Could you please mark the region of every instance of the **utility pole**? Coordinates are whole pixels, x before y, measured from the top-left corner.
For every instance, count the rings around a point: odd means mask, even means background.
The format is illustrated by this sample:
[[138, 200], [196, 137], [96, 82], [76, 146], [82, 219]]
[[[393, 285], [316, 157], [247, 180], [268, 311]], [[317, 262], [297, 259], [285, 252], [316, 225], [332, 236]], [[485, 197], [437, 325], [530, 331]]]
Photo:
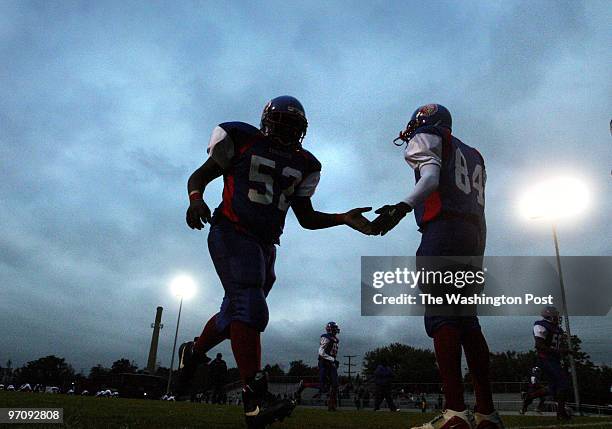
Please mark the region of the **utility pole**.
[[357, 365], [353, 363], [351, 363], [351, 359], [357, 357], [356, 355], [345, 355], [344, 357], [348, 359], [348, 363], [344, 363], [342, 364], [348, 368], [343, 372], [348, 375], [348, 379], [350, 385], [351, 382], [351, 375], [354, 371], [351, 368]]

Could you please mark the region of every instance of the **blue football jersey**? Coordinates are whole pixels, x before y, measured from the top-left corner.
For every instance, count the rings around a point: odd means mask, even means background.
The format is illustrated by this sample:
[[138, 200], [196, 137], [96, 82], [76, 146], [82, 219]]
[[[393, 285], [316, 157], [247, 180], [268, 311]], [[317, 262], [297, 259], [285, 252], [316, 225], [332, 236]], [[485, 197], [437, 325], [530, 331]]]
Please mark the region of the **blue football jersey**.
[[321, 356], [321, 351], [335, 359], [337, 355], [339, 346], [339, 339], [335, 336], [329, 333], [325, 333], [320, 336], [320, 351], [319, 356]]
[[[442, 138], [442, 151], [439, 184], [438, 189], [431, 194], [423, 203], [414, 208], [417, 224], [421, 226], [445, 213], [462, 216], [470, 219], [481, 225], [485, 225], [485, 214], [484, 216], [486, 172], [483, 158], [477, 150], [467, 145], [444, 130], [433, 127], [423, 127], [417, 130], [416, 134], [423, 133], [437, 135]], [[421, 178], [418, 167], [415, 171], [415, 178], [417, 182]]]
[[552, 353], [539, 352], [540, 357], [548, 357], [559, 358], [560, 354], [559, 350], [561, 343], [561, 339], [564, 332], [561, 327], [548, 321], [544, 319], [534, 322], [534, 336], [541, 338], [543, 338], [545, 345], [553, 350]]
[[[212, 139], [208, 150], [224, 169], [224, 185], [222, 201], [214, 213], [213, 223], [223, 217], [233, 223], [240, 229], [267, 243], [278, 243], [284, 227], [287, 211], [296, 196], [311, 196], [318, 182], [321, 166], [318, 160], [309, 152], [303, 148], [287, 149], [280, 148], [257, 128], [242, 122], [229, 122], [218, 125], [216, 133], [222, 135], [216, 140], [223, 140], [220, 144]], [[213, 145], [224, 146], [222, 155], [215, 155], [212, 151]]]

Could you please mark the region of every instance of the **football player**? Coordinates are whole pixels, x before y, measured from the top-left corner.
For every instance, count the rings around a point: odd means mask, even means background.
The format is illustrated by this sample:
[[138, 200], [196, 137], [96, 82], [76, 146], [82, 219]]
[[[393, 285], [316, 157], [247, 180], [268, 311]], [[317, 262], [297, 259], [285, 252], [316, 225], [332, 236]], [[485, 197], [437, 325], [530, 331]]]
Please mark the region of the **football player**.
[[339, 362], [337, 359], [339, 340], [337, 336], [341, 330], [335, 321], [330, 321], [325, 328], [326, 332], [320, 336], [320, 341], [318, 353], [319, 383], [319, 396], [325, 391], [329, 391], [328, 400], [328, 411], [336, 411], [337, 405], [338, 383], [338, 372]]
[[[207, 151], [209, 156], [202, 166], [195, 170], [188, 180], [188, 192], [190, 204], [185, 218], [190, 228], [200, 230], [209, 222], [208, 247], [213, 263], [224, 289], [224, 297], [219, 312], [210, 318], [193, 347], [193, 353], [184, 362], [181, 380], [188, 379], [198, 364], [204, 361], [206, 352], [224, 340], [229, 338], [243, 384], [243, 399], [247, 427], [260, 427], [284, 418], [292, 411], [295, 403], [289, 400], [275, 400], [268, 394], [266, 376], [261, 370], [260, 333], [264, 331], [268, 322], [268, 309], [266, 299], [276, 279], [275, 270], [276, 246], [282, 233], [288, 208], [292, 208], [301, 226], [307, 229], [319, 229], [345, 225], [368, 235], [371, 229], [370, 223], [362, 214], [372, 208], [358, 208], [337, 214], [325, 213], [314, 210], [311, 200], [320, 178], [321, 164], [302, 144], [308, 124], [303, 106], [295, 97], [281, 96], [269, 101], [263, 110], [259, 129], [244, 122], [225, 122], [213, 129]], [[223, 175], [224, 186], [221, 203], [212, 214], [203, 197], [206, 185]]]
[[[181, 344], [178, 351], [178, 363], [179, 361], [178, 369], [179, 375], [185, 377], [185, 364], [189, 362], [189, 358], [193, 355], [193, 347], [199, 337], [195, 337], [193, 341], [189, 341]], [[177, 394], [178, 397], [189, 395], [191, 401], [194, 402], [196, 392], [192, 383], [193, 380], [189, 378], [180, 380], [180, 385]], [[190, 377], [195, 373], [198, 365], [202, 364], [206, 364], [211, 360], [207, 357], [205, 357], [198, 362], [192, 361], [192, 365]]]
[[[481, 260], [485, 248], [486, 226], [484, 213], [486, 177], [484, 159], [476, 149], [464, 143], [452, 134], [452, 120], [450, 112], [440, 104], [428, 104], [416, 109], [406, 127], [393, 142], [401, 141], [398, 145], [406, 144], [404, 158], [415, 173], [416, 184], [413, 190], [399, 203], [383, 206], [375, 212], [380, 215], [371, 223], [374, 231], [384, 235], [399, 223], [409, 212], [414, 211], [419, 230], [422, 234], [416, 257], [467, 256]], [[477, 429], [503, 428], [503, 424], [493, 405], [488, 373], [489, 363], [489, 350], [476, 315], [432, 315], [426, 307], [425, 326], [427, 334], [432, 337], [446, 401], [446, 411], [420, 429], [470, 429], [472, 422], [464, 401], [461, 368], [461, 355], [463, 347], [476, 394], [475, 421]]]
[[541, 368], [544, 376], [548, 381], [548, 393], [555, 398], [557, 405], [557, 417], [561, 420], [566, 420], [570, 419], [570, 415], [566, 411], [565, 404], [569, 382], [566, 372], [561, 365], [561, 360], [564, 355], [568, 353], [568, 349], [563, 345], [564, 332], [560, 326], [560, 317], [559, 312], [554, 306], [548, 306], [543, 308], [541, 313], [542, 319], [534, 322], [533, 333], [537, 357], [537, 366]]
[[544, 404], [547, 393], [546, 387], [542, 385], [541, 380], [542, 371], [540, 367], [534, 366], [531, 371], [531, 375], [529, 381], [528, 390], [525, 395], [523, 401], [523, 405], [520, 413], [524, 415], [527, 411], [529, 406], [534, 400], [539, 398], [539, 403], [536, 410], [540, 413], [544, 411]]

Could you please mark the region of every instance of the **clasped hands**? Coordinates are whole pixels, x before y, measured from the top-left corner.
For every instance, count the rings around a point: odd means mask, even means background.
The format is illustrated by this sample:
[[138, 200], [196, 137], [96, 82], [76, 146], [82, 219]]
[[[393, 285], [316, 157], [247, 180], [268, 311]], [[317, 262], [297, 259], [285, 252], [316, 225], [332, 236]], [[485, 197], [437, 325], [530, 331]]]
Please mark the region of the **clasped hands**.
[[356, 208], [342, 214], [344, 223], [354, 229], [367, 235], [379, 235], [383, 236], [397, 225], [408, 213], [412, 211], [412, 207], [404, 201], [394, 205], [386, 205], [381, 207], [374, 212], [379, 216], [371, 221], [364, 217], [363, 213], [370, 211], [371, 207]]

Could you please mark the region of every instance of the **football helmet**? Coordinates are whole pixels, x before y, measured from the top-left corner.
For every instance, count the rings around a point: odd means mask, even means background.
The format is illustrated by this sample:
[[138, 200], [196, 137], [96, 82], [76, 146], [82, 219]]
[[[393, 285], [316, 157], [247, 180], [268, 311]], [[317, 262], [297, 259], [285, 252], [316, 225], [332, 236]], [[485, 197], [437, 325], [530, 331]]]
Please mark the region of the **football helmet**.
[[289, 147], [300, 146], [306, 133], [308, 124], [303, 106], [295, 97], [285, 95], [277, 97], [268, 102], [264, 108], [262, 114], [260, 128], [264, 134], [273, 138], [283, 146]]
[[329, 321], [331, 322], [328, 322], [325, 328], [327, 333], [334, 335], [338, 334], [340, 331], [340, 329], [337, 323], [333, 321]]
[[[423, 126], [427, 126], [444, 127], [452, 131], [452, 118], [448, 109], [440, 104], [427, 104], [416, 109], [406, 127], [393, 142], [397, 145], [400, 146], [409, 141], [415, 134], [417, 129]], [[396, 142], [400, 139], [400, 143]]]
[[559, 312], [556, 307], [552, 306], [547, 306], [543, 308], [541, 312], [541, 316], [546, 320], [550, 322], [555, 324], [559, 324], [560, 320], [560, 316]]
[[535, 377], [539, 378], [541, 374], [541, 368], [538, 366], [534, 366], [531, 371], [531, 375]]

